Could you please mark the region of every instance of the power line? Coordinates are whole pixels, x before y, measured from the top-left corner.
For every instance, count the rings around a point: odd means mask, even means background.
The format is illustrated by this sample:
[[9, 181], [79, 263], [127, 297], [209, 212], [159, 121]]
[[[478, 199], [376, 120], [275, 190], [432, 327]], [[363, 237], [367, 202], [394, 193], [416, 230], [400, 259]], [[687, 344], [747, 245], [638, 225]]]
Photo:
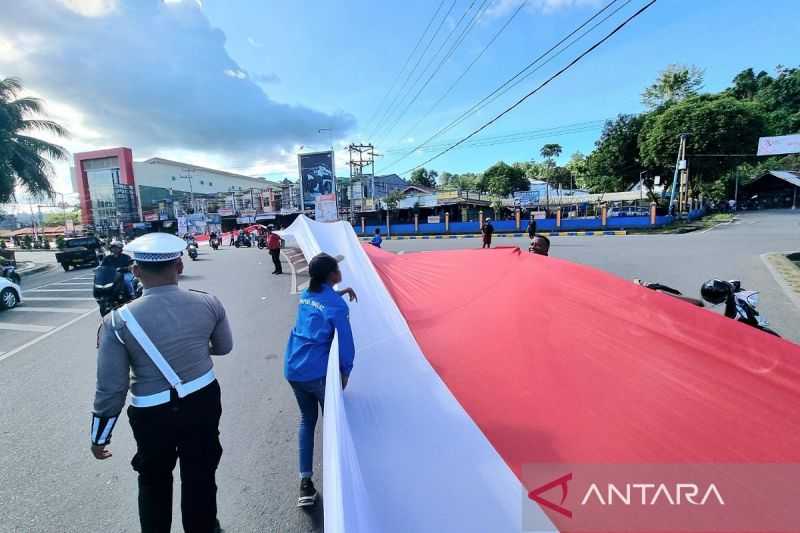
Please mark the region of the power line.
[[[444, 23], [456, 4], [456, 0], [453, 0], [447, 12], [440, 21], [435, 31], [432, 35], [425, 48], [418, 58], [414, 66], [408, 74], [402, 86], [402, 87], [376, 125], [378, 131], [379, 130], [384, 121], [393, 111], [395, 104], [402, 93], [404, 92], [407, 85], [423, 58], [438, 35]], [[374, 137], [377, 131], [373, 131], [370, 137]]]
[[407, 138], [441, 103], [446, 98], [450, 95], [453, 90], [467, 74], [471, 69], [505, 30], [527, 4], [529, 0], [524, 0], [511, 15], [497, 32], [493, 36], [481, 51], [472, 61], [461, 74], [448, 88], [442, 95], [421, 117], [405, 134], [400, 137]]
[[424, 37], [430, 28], [439, 12], [444, 4], [445, 0], [441, 0], [436, 10], [422, 33], [419, 37], [412, 51], [406, 59], [403, 65], [389, 88], [372, 115], [366, 123], [367, 126], [371, 125], [375, 119], [397, 85], [397, 83], [400, 79], [404, 70], [409, 64], [412, 58], [416, 53]]
[[618, 25], [609, 33], [572, 60], [565, 66], [547, 79], [534, 89], [519, 99], [513, 104], [471, 133], [454, 144], [418, 165], [402, 173], [403, 174], [409, 173], [440, 157], [465, 142], [496, 122], [501, 118], [516, 108], [529, 98], [573, 66], [604, 43], [629, 23], [640, 15], [654, 4], [658, 0], [651, 0], [649, 2]]
[[[619, 0], [612, 0], [599, 10], [542, 54], [541, 54], [522, 69], [478, 102], [465, 111], [455, 119], [432, 135], [422, 143], [413, 149], [404, 156], [383, 168], [389, 168], [404, 160], [417, 151], [417, 150], [461, 123], [467, 118], [479, 110], [482, 105], [528, 71], [536, 64], [584, 28], [618, 1]], [[567, 49], [581, 39], [589, 32], [594, 30], [597, 26], [596, 24], [588, 31], [566, 46], [562, 51]], [[632, 0], [627, 0], [626, 5]]]
[[[555, 137], [570, 134], [596, 130], [602, 128], [607, 119], [587, 121], [554, 127], [528, 130], [493, 136], [481, 137], [463, 144], [462, 146], [490, 146], [511, 143], [552, 136]], [[444, 148], [457, 141], [456, 139], [422, 147], [418, 152], [432, 152]], [[404, 152], [407, 148], [397, 147], [385, 150], [385, 153], [389, 153]]]
[[[418, 99], [421, 94], [444, 65], [452, 56], [456, 50], [463, 42], [468, 34], [474, 27], [480, 16], [488, 6], [487, 4], [489, 0], [484, 0], [477, 9], [468, 23], [461, 33], [456, 39], [423, 84], [419, 88], [414, 96], [408, 103], [389, 129], [384, 132], [383, 137], [388, 136], [403, 119], [411, 107]], [[441, 50], [460, 25], [462, 21], [475, 3], [475, 1], [473, 1], [463, 15], [442, 45], [434, 57], [439, 54]]]

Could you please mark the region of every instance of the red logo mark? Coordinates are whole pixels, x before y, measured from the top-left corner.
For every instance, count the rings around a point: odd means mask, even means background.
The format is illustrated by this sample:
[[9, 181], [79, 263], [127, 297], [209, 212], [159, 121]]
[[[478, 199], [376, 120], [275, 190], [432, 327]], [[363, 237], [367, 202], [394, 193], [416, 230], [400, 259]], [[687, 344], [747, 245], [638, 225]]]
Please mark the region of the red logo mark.
[[[568, 509], [562, 506], [568, 494], [568, 487], [567, 483], [572, 480], [572, 473], [569, 473], [529, 492], [528, 497], [539, 504], [572, 519], [572, 512]], [[561, 501], [557, 504], [543, 497], [542, 494], [557, 486], [561, 486]]]

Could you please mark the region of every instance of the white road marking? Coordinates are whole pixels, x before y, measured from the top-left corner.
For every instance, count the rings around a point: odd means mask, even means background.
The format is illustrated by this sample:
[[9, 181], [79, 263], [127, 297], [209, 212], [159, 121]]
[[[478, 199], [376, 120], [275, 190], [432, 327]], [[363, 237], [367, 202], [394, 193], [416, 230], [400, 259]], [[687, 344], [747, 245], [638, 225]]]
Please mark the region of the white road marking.
[[34, 332], [43, 333], [48, 332], [54, 328], [47, 326], [36, 325], [22, 324], [16, 324], [6, 323], [0, 322], [0, 330], [21, 331], [30, 332]]
[[308, 271], [308, 266], [306, 266], [302, 268], [296, 270], [297, 273], [302, 273]]
[[51, 283], [45, 286], [60, 285], [83, 285], [81, 286], [89, 285], [93, 285], [92, 281], [85, 280], [87, 281], [71, 281], [57, 282]]
[[0, 362], [26, 349], [51, 336], [71, 326], [86, 317], [98, 311], [93, 309], [65, 323], [22, 345], [10, 351], [0, 355]]
[[52, 307], [22, 307], [15, 307], [12, 311], [16, 312], [20, 312], [65, 313], [80, 314], [94, 309], [80, 308], [74, 308]]
[[44, 297], [27, 297], [23, 298], [23, 301], [95, 301], [95, 299], [91, 297], [76, 297], [54, 296], [48, 297], [42, 296]]
[[78, 289], [77, 288], [65, 289], [56, 289], [40, 288], [35, 289], [31, 289], [25, 292], [84, 292], [88, 289], [84, 288]]

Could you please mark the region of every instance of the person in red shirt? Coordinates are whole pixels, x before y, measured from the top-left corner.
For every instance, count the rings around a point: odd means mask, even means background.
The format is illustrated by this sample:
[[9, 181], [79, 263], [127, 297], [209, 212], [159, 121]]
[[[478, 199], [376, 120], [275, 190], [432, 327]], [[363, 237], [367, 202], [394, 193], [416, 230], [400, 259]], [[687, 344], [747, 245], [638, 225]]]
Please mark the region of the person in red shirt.
[[280, 258], [281, 240], [277, 234], [273, 232], [273, 225], [268, 225], [266, 235], [267, 247], [275, 267], [275, 269], [271, 274], [282, 274], [282, 267]]

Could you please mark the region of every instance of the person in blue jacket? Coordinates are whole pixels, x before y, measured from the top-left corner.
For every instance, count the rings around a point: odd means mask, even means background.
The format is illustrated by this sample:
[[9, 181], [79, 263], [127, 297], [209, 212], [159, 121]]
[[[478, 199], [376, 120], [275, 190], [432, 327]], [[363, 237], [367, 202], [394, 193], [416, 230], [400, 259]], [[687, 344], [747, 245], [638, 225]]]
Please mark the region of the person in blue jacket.
[[347, 295], [351, 301], [357, 301], [356, 293], [350, 288], [336, 291], [332, 288], [343, 280], [337, 259], [325, 253], [313, 257], [309, 264], [310, 287], [301, 294], [296, 323], [290, 335], [286, 349], [284, 374], [292, 388], [300, 409], [299, 444], [300, 495], [298, 499], [298, 507], [312, 506], [317, 500], [317, 492], [311, 479], [312, 473], [315, 426], [318, 418], [318, 406], [324, 409], [324, 402], [328, 357], [334, 337], [334, 332], [338, 333], [338, 348], [342, 388], [346, 387], [353, 366], [354, 344], [349, 318], [349, 308], [342, 295]]
[[381, 248], [382, 240], [383, 240], [380, 232], [380, 228], [376, 228], [374, 236], [370, 242], [370, 244], [379, 248]]

